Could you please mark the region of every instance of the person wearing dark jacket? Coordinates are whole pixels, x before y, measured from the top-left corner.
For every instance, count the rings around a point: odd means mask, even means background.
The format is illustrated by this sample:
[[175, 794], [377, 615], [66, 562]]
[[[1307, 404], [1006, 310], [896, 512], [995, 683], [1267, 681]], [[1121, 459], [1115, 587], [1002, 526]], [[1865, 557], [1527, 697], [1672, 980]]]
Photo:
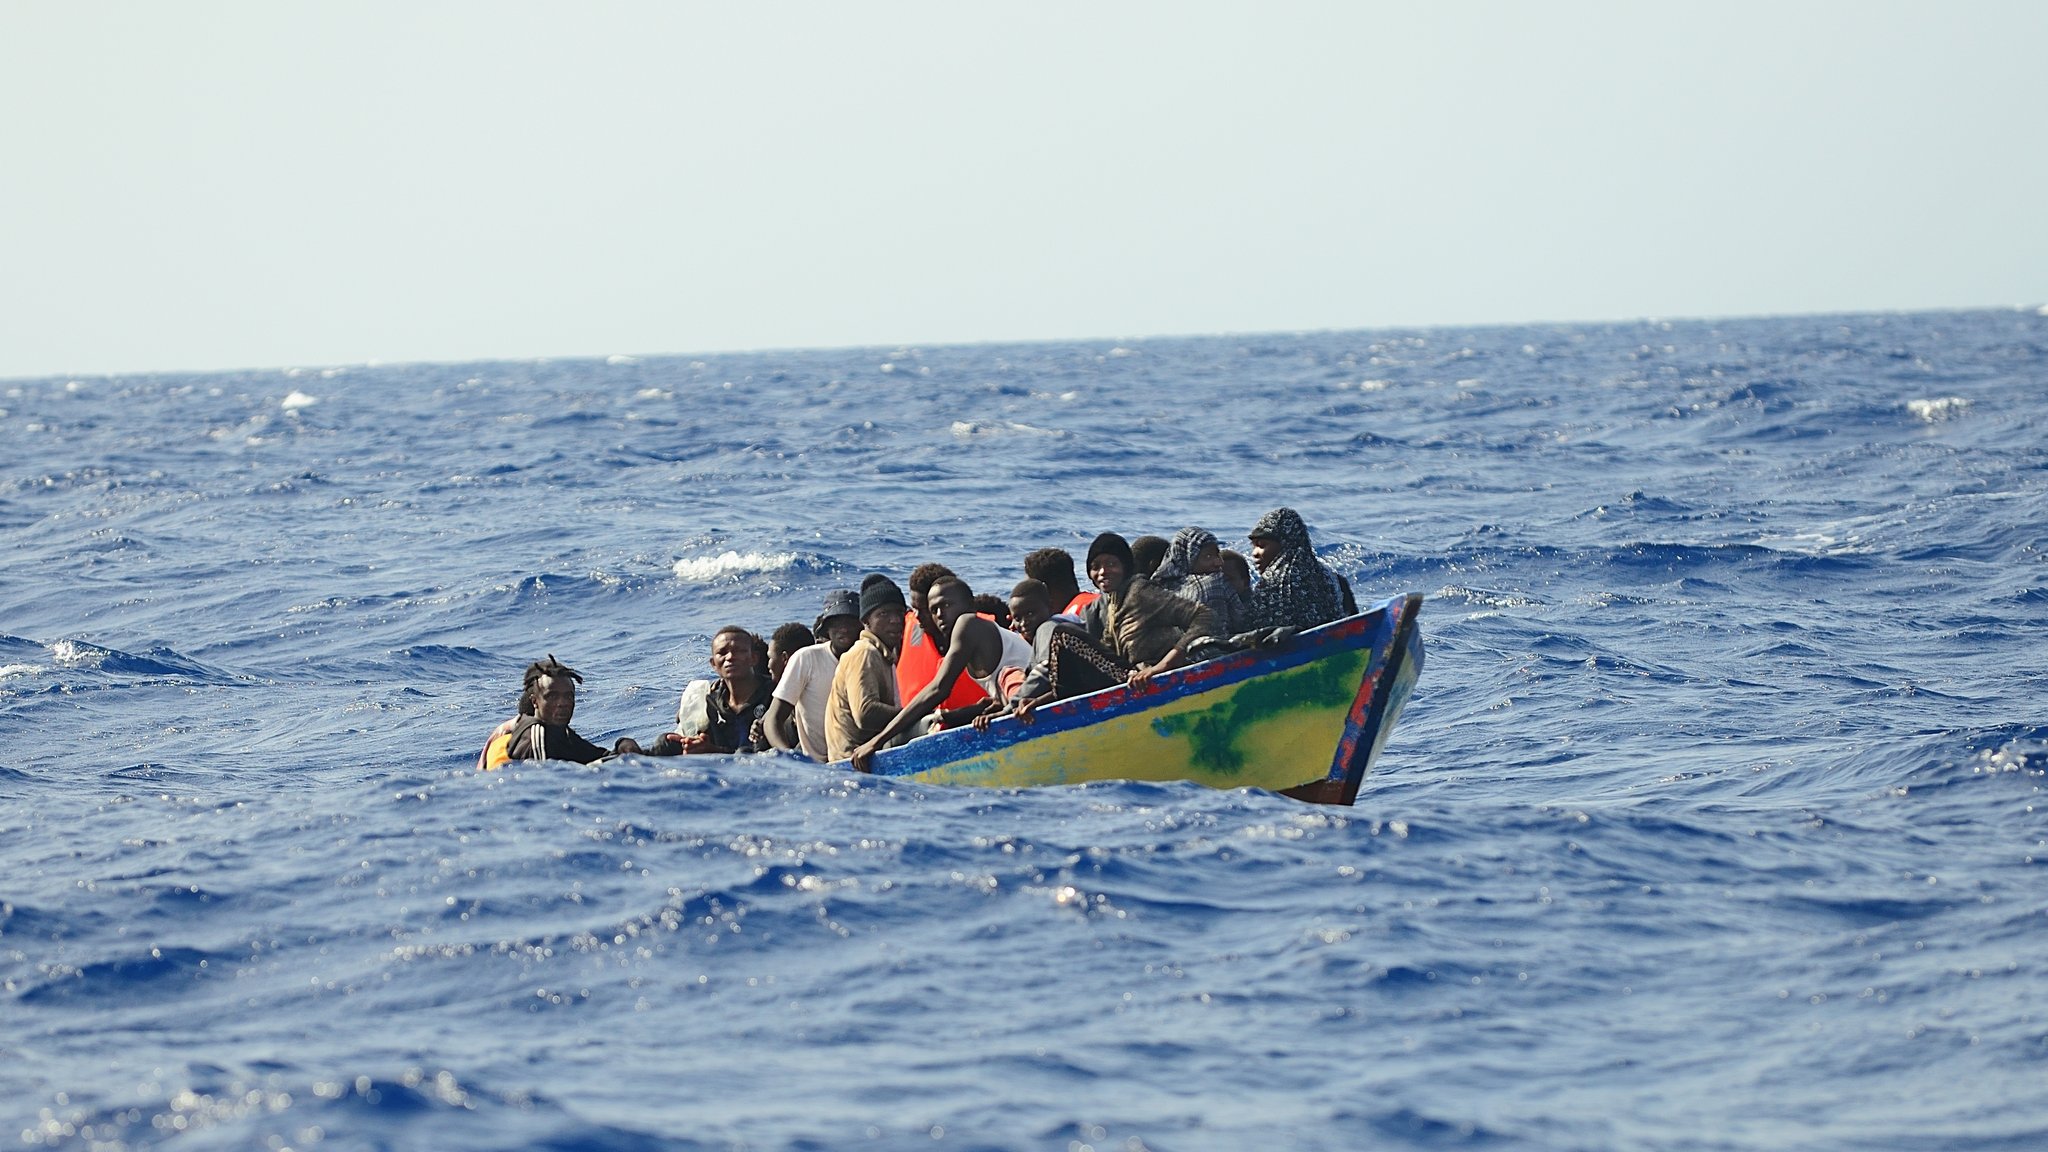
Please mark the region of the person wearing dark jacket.
[[479, 759], [479, 769], [496, 769], [513, 760], [555, 760], [588, 763], [613, 755], [643, 753], [642, 747], [633, 739], [622, 737], [608, 750], [589, 742], [570, 727], [576, 704], [576, 685], [582, 681], [582, 675], [550, 656], [527, 667], [517, 717], [493, 733]]
[[1086, 562], [1090, 577], [1102, 595], [1083, 610], [1080, 626], [1049, 620], [1040, 626], [1034, 647], [1036, 661], [1008, 712], [1026, 719], [1039, 704], [1122, 684], [1140, 688], [1153, 676], [1182, 665], [1193, 647], [1218, 637], [1215, 617], [1208, 607], [1162, 590], [1136, 571], [1129, 544], [1116, 533], [1102, 533], [1091, 545]]

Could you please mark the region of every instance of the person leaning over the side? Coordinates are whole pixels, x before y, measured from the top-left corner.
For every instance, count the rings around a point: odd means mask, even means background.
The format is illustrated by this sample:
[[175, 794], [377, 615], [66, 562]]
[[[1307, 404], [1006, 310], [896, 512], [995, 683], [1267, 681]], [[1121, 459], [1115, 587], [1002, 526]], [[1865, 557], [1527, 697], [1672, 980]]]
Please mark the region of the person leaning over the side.
[[998, 709], [1007, 692], [1003, 674], [1013, 671], [1020, 677], [1032, 660], [1033, 650], [1018, 634], [981, 617], [975, 610], [975, 597], [966, 582], [955, 575], [941, 578], [929, 588], [925, 601], [929, 619], [936, 635], [947, 637], [946, 652], [933, 678], [877, 733], [855, 748], [849, 757], [857, 771], [869, 771], [874, 754], [897, 738], [917, 733], [919, 722], [934, 714], [962, 676], [979, 683], [985, 698], [944, 718], [944, 725], [957, 725]]

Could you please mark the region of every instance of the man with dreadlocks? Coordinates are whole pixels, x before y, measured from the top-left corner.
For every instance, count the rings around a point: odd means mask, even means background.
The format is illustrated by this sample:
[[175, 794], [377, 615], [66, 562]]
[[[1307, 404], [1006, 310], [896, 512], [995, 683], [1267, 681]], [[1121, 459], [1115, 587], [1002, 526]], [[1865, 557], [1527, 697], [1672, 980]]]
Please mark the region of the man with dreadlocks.
[[609, 751], [590, 743], [569, 727], [576, 705], [576, 685], [583, 680], [580, 674], [549, 655], [546, 660], [534, 662], [526, 669], [518, 715], [495, 730], [478, 759], [479, 770], [494, 770], [513, 760], [559, 760], [588, 763], [610, 755], [644, 753], [640, 744], [622, 736]]

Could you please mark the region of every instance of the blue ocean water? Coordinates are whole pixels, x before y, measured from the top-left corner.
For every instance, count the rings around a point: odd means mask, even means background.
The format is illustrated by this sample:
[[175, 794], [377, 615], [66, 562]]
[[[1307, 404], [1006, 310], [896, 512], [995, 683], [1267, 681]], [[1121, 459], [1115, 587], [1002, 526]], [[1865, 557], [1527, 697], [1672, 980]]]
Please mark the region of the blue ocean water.
[[[1413, 1149], [2048, 1148], [2048, 819], [2040, 809], [2048, 763], [2048, 314], [1989, 311], [344, 368], [0, 382], [0, 541], [0, 1143], [55, 1148]], [[1315, 808], [1269, 794], [1135, 783], [1009, 792], [929, 787], [728, 757], [472, 772], [476, 744], [511, 707], [524, 663], [551, 651], [587, 674], [576, 726], [591, 737], [660, 732], [719, 625], [810, 620], [824, 592], [933, 558], [1000, 592], [1029, 548], [1202, 524], [1230, 541], [1277, 504], [1296, 506], [1364, 600], [1421, 590], [1428, 663], [1406, 714], [1353, 809]]]

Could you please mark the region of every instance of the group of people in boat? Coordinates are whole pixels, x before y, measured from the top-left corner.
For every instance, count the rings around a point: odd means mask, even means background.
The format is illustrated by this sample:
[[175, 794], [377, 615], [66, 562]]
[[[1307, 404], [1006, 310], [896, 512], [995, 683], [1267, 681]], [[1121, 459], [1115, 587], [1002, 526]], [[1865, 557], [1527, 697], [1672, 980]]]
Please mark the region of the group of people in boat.
[[646, 744], [624, 737], [605, 749], [571, 729], [580, 674], [551, 656], [528, 666], [517, 714], [490, 734], [477, 767], [492, 770], [514, 760], [592, 761], [615, 754], [671, 755], [779, 750], [868, 771], [875, 752], [929, 732], [1011, 716], [1028, 722], [1035, 707], [1119, 684], [1141, 685], [1157, 674], [1232, 650], [1281, 643], [1295, 632], [1357, 613], [1349, 581], [1315, 556], [1305, 521], [1291, 508], [1278, 508], [1252, 526], [1249, 561], [1202, 527], [1184, 527], [1170, 539], [1101, 533], [1090, 545], [1083, 566], [1096, 591], [1081, 590], [1070, 553], [1045, 547], [1023, 557], [1024, 578], [1004, 598], [976, 593], [963, 578], [940, 563], [920, 564], [908, 577], [909, 597], [887, 574], [869, 574], [859, 589], [828, 592], [815, 624], [784, 623], [765, 641], [744, 626], [730, 624], [713, 634], [709, 662], [715, 678], [692, 682], [681, 695], [673, 729]]

